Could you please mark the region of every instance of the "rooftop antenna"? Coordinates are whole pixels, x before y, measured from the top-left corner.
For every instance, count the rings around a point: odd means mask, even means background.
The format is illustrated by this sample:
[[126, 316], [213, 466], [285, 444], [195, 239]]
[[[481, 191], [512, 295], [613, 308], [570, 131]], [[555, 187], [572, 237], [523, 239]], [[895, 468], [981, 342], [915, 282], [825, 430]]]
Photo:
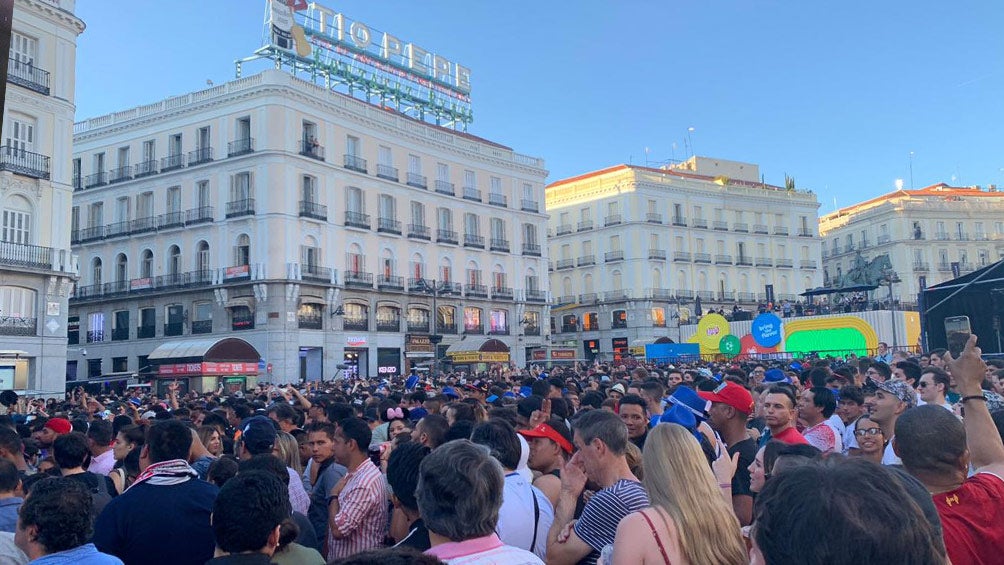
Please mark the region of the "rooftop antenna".
[[696, 129], [692, 126], [688, 128], [687, 133], [687, 137], [690, 148], [691, 156], [696, 156], [696, 152], [694, 151], [694, 147], [692, 143], [692, 134]]
[[650, 162], [649, 158], [650, 148], [646, 146], [645, 149], [645, 166], [650, 166]]
[[915, 154], [914, 151], [909, 151], [909, 165], [910, 185], [911, 191], [915, 188], [914, 184], [913, 167], [913, 159]]

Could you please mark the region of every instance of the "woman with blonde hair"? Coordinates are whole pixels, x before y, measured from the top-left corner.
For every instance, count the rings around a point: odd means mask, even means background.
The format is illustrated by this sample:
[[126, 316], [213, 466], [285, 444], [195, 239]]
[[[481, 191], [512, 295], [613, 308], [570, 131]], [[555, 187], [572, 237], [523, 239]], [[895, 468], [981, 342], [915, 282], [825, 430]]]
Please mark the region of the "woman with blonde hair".
[[295, 437], [287, 432], [277, 431], [277, 435], [273, 450], [273, 454], [277, 457], [288, 467], [297, 472], [298, 476], [303, 473], [299, 449], [299, 445]]
[[714, 464], [714, 471], [708, 467], [708, 460], [693, 433], [678, 424], [663, 423], [650, 430], [643, 452], [644, 483], [652, 506], [626, 516], [618, 525], [612, 556], [612, 564], [637, 564], [748, 565], [749, 558], [740, 530], [740, 525], [724, 492], [731, 500], [731, 480], [737, 462], [722, 449]]

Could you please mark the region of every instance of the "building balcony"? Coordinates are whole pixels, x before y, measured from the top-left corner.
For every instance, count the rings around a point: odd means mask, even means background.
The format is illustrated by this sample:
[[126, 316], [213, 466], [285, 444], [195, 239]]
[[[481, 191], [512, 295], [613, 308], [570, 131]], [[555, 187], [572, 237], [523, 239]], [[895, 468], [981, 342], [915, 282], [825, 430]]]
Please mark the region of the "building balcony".
[[376, 330], [379, 332], [400, 332], [401, 327], [401, 323], [399, 318], [392, 319], [384, 320], [378, 319], [376, 322]]
[[510, 335], [510, 329], [507, 327], [494, 327], [489, 329], [488, 335]]
[[485, 248], [485, 244], [484, 237], [479, 235], [473, 234], [464, 234], [464, 247], [467, 247], [483, 249]]
[[405, 287], [404, 284], [404, 277], [394, 275], [380, 274], [377, 280], [377, 288], [383, 290], [396, 290], [403, 291]]
[[507, 239], [492, 238], [490, 241], [490, 245], [489, 247], [490, 251], [504, 252], [507, 253], [510, 251], [510, 243]]
[[680, 251], [676, 251], [673, 255], [673, 261], [682, 262], [689, 262], [692, 260], [692, 256], [690, 252]]
[[161, 158], [161, 172], [165, 172], [182, 168], [185, 166], [185, 156], [181, 153], [177, 153]]
[[129, 224], [129, 231], [131, 235], [151, 232], [156, 231], [157, 227], [156, 217], [145, 217], [132, 220]]
[[194, 166], [210, 162], [214, 160], [214, 152], [212, 147], [206, 146], [208, 147], [201, 147], [189, 152], [188, 163], [189, 166]]
[[969, 237], [968, 233], [962, 232], [956, 232], [958, 233], [953, 233], [952, 239], [959, 241], [969, 241]]
[[573, 230], [571, 224], [561, 224], [556, 227], [556, 236], [560, 236], [572, 233]]
[[154, 159], [135, 164], [133, 174], [135, 178], [140, 178], [157, 174], [158, 170], [157, 161]]
[[789, 228], [785, 226], [775, 226], [773, 230], [773, 235], [788, 236], [789, 234]]
[[[301, 140], [299, 147], [299, 154], [316, 160], [323, 161], [325, 160], [325, 148], [315, 141], [309, 140]], [[348, 156], [346, 156], [346, 161], [345, 168], [352, 168], [348, 166]], [[363, 171], [361, 172], [365, 172], [365, 160], [362, 165]]]
[[309, 263], [300, 265], [300, 275], [302, 280], [324, 283], [329, 283], [333, 282], [333, 269]]
[[574, 259], [568, 258], [566, 259], [559, 259], [556, 263], [556, 269], [559, 270], [573, 268], [575, 265]]
[[299, 217], [309, 218], [323, 221], [327, 221], [327, 206], [319, 204], [313, 201], [299, 201]]
[[413, 321], [409, 320], [407, 323], [407, 331], [410, 333], [430, 333], [430, 323], [428, 319], [421, 321]]
[[749, 233], [749, 224], [740, 222], [735, 222], [737, 223], [733, 223], [733, 231], [741, 233]]
[[25, 268], [49, 270], [53, 270], [53, 260], [54, 252], [53, 248], [4, 241], [0, 241], [0, 267], [9, 267], [17, 269]]
[[525, 212], [540, 213], [540, 206], [538, 201], [526, 199], [521, 199], [521, 210]]
[[686, 217], [682, 216], [673, 216], [672, 221], [672, 225], [677, 226], [683, 226], [683, 227], [687, 226], [687, 221]]
[[84, 183], [83, 178], [78, 174], [74, 174], [72, 180], [73, 191], [80, 191], [84, 189]]
[[950, 263], [946, 262], [939, 262], [937, 266], [937, 270], [941, 272], [948, 272], [952, 270], [951, 265]]
[[728, 222], [720, 220], [714, 220], [712, 226], [714, 230], [723, 231], [728, 231]]
[[615, 214], [613, 215], [609, 215], [605, 217], [604, 224], [605, 227], [610, 226], [618, 225], [622, 223], [622, 216], [619, 214]]
[[512, 300], [514, 295], [514, 290], [510, 287], [492, 287], [491, 294], [493, 299], [502, 300]]
[[961, 262], [959, 268], [961, 272], [970, 272], [975, 271], [976, 267], [973, 263], [969, 262]]
[[441, 180], [437, 180], [435, 184], [435, 191], [438, 193], [447, 195], [452, 196], [456, 195], [455, 191], [455, 187], [453, 183], [447, 181]]
[[254, 152], [254, 138], [249, 137], [235, 140], [228, 143], [228, 157], [234, 157], [249, 154]]
[[[106, 185], [108, 182], [108, 176], [107, 172], [101, 171], [86, 176], [84, 181], [85, 187], [89, 189], [92, 188]], [[2, 156], [6, 161], [6, 153]]]
[[210, 318], [210, 320], [196, 320], [191, 323], [191, 334], [205, 334], [212, 333], [213, 329], [213, 322]]
[[593, 229], [594, 225], [591, 220], [582, 221], [578, 222], [577, 227], [577, 231], [580, 232], [591, 230]]
[[348, 287], [358, 287], [373, 288], [373, 273], [348, 270], [344, 274], [344, 284]]
[[91, 241], [100, 240], [105, 238], [105, 226], [96, 226], [93, 227], [81, 229], [79, 233], [79, 243], [86, 243]]
[[692, 226], [695, 228], [708, 229], [708, 220], [704, 218], [694, 218], [692, 221]]
[[783, 259], [776, 259], [775, 263], [776, 267], [783, 268], [793, 268], [793, 259], [787, 259], [781, 258]]
[[28, 63], [21, 61], [14, 57], [9, 57], [7, 81], [30, 90], [37, 92], [46, 96], [50, 95], [50, 72], [37, 67], [34, 63]]
[[571, 324], [563, 323], [560, 328], [560, 333], [574, 333], [578, 331], [578, 324]]
[[184, 324], [180, 322], [175, 323], [164, 323], [163, 336], [178, 336], [183, 335], [183, 330]]
[[525, 292], [525, 297], [526, 301], [531, 302], [546, 302], [546, 294], [544, 291], [536, 289], [527, 289]]
[[456, 323], [445, 323], [437, 322], [436, 327], [436, 333], [441, 334], [447, 334], [454, 335], [458, 333], [458, 329]]
[[92, 330], [86, 332], [86, 343], [99, 343], [105, 341], [105, 332], [102, 330]]
[[977, 241], [987, 241], [989, 240], [989, 236], [985, 233], [981, 232], [977, 232], [974, 236], [974, 240]]
[[297, 319], [298, 325], [298, 329], [319, 330], [323, 330], [323, 317], [319, 314], [298, 314]]
[[459, 243], [459, 237], [457, 232], [451, 230], [437, 229], [437, 243], [446, 243], [456, 245]]
[[695, 293], [697, 297], [704, 301], [710, 301], [715, 300], [715, 291], [710, 291], [700, 290]]
[[378, 224], [377, 231], [380, 233], [388, 233], [398, 235], [402, 235], [402, 226], [401, 222], [391, 218], [382, 218], [378, 218]]
[[525, 256], [531, 256], [542, 257], [541, 249], [541, 245], [534, 243], [522, 243], [522, 254]]
[[540, 336], [541, 334], [539, 326], [534, 326], [529, 325], [525, 326], [523, 331], [524, 335], [529, 336]]
[[[604, 291], [604, 301], [623, 301], [629, 299], [629, 295], [627, 291], [623, 290]], [[627, 327], [626, 321], [615, 320], [612, 327], [618, 329]]]
[[407, 180], [406, 184], [410, 186], [423, 189], [427, 189], [428, 185], [426, 176], [417, 173], [409, 172], [407, 175]]
[[759, 267], [773, 267], [773, 259], [769, 257], [756, 257], [755, 260], [755, 265]]
[[177, 227], [183, 227], [185, 224], [183, 212], [177, 211], [179, 212], [169, 212], [158, 216], [157, 221], [157, 229], [169, 229]]
[[232, 316], [231, 328], [235, 331], [249, 330], [255, 328], [255, 318], [253, 314], [238, 314]]
[[343, 321], [343, 330], [364, 331], [369, 331], [369, 324], [367, 319], [363, 318], [345, 318]]
[[877, 239], [877, 244], [879, 245], [883, 245], [889, 243], [891, 239], [889, 235], [880, 235]]
[[665, 250], [649, 249], [648, 256], [649, 260], [658, 260], [665, 261], [667, 258], [667, 253]]
[[156, 334], [155, 325], [142, 325], [137, 328], [137, 338], [142, 339], [153, 338]]
[[611, 262], [624, 261], [624, 252], [621, 250], [617, 251], [610, 251], [605, 253], [605, 262], [609, 263]]
[[346, 211], [344, 225], [348, 227], [358, 228], [367, 230], [371, 229], [370, 215], [352, 211]]
[[800, 261], [800, 268], [802, 269], [813, 270], [818, 268], [817, 262], [814, 260], [808, 259], [804, 259]]
[[466, 284], [465, 287], [465, 297], [488, 298], [488, 286], [481, 284]]
[[[345, 154], [343, 157], [343, 164], [344, 168], [365, 174], [367, 173], [367, 161], [359, 156], [350, 154]], [[323, 156], [319, 158], [323, 160]]]
[[185, 221], [186, 225], [191, 225], [203, 223], [212, 223], [214, 220], [214, 209], [210, 206], [205, 206], [187, 210], [185, 214]]
[[407, 236], [411, 238], [427, 240], [431, 240], [430, 229], [428, 226], [413, 224], [409, 224], [408, 229]]
[[650, 223], [659, 224], [663, 224], [663, 218], [661, 214], [655, 213], [646, 213], [646, 222]]
[[484, 326], [481, 324], [465, 324], [464, 329], [464, 335], [484, 335]]
[[704, 263], [711, 264], [711, 253], [694, 253], [694, 263]]
[[232, 218], [244, 216], [255, 215], [255, 200], [249, 198], [228, 202], [226, 206], [226, 218]]
[[746, 256], [738, 256], [736, 260], [735, 264], [739, 266], [753, 266], [753, 258]]
[[801, 237], [815, 237], [815, 233], [813, 230], [806, 228], [800, 228], [799, 231], [798, 236]]
[[913, 262], [912, 268], [914, 272], [928, 272], [930, 269], [928, 263], [924, 262]]
[[129, 339], [130, 332], [128, 327], [123, 328], [113, 328], [111, 334], [111, 341], [125, 341]]
[[502, 194], [493, 193], [489, 193], [489, 204], [495, 206], [505, 208], [507, 207], [507, 197]]
[[577, 266], [586, 266], [595, 265], [596, 261], [595, 259], [595, 255], [588, 255], [580, 256], [577, 261]]
[[463, 199], [479, 202], [483, 201], [482, 200], [482, 195], [481, 190], [471, 187], [464, 187], [463, 192]]
[[654, 299], [669, 300], [673, 298], [673, 294], [671, 290], [667, 289], [656, 288], [650, 290], [650, 297]]
[[395, 182], [399, 182], [399, 172], [397, 168], [390, 165], [383, 164], [379, 164], [378, 163], [376, 177]]
[[715, 254], [715, 264], [725, 264], [729, 265], [733, 264], [733, 259], [731, 255], [725, 254]]
[[133, 178], [132, 174], [133, 170], [131, 166], [127, 165], [111, 170], [109, 173], [109, 184], [112, 184], [129, 180]]
[[764, 224], [753, 224], [753, 234], [761, 234], [765, 235], [769, 233], [768, 226]]

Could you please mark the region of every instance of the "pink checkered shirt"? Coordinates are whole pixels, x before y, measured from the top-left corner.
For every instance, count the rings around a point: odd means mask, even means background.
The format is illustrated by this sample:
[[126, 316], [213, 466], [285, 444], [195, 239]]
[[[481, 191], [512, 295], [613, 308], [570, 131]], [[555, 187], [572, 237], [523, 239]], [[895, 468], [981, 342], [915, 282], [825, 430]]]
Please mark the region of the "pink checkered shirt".
[[[329, 522], [327, 545], [327, 560], [332, 560], [350, 556], [363, 551], [380, 547], [387, 531], [387, 499], [384, 479], [378, 468], [369, 459], [365, 459], [353, 472], [349, 473], [348, 482], [338, 496], [339, 512]], [[341, 532], [349, 534], [344, 539], [337, 539], [332, 535], [331, 522], [335, 524]]]

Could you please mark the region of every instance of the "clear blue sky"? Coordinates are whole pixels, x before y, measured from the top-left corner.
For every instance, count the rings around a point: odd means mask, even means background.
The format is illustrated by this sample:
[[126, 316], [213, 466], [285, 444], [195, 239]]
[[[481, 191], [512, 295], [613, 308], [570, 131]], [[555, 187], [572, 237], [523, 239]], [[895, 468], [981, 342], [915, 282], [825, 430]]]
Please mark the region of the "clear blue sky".
[[[915, 187], [938, 182], [1004, 185], [1001, 125], [1004, 117], [1004, 3], [992, 1], [937, 2], [930, 0], [866, 2], [739, 1], [482, 1], [331, 0], [321, 3], [380, 30], [439, 53], [470, 68], [474, 117], [470, 132], [547, 160], [549, 182], [619, 163], [650, 161], [685, 157], [687, 128], [694, 127], [692, 141], [697, 154], [758, 163], [768, 182], [782, 184], [785, 172], [819, 195], [821, 214], [860, 201], [892, 190], [898, 177], [910, 188], [909, 155], [912, 150]], [[77, 119], [81, 119], [155, 101], [234, 78], [234, 60], [251, 54], [261, 43], [265, 2], [258, 0], [77, 0], [78, 14], [87, 24], [77, 52]]]

